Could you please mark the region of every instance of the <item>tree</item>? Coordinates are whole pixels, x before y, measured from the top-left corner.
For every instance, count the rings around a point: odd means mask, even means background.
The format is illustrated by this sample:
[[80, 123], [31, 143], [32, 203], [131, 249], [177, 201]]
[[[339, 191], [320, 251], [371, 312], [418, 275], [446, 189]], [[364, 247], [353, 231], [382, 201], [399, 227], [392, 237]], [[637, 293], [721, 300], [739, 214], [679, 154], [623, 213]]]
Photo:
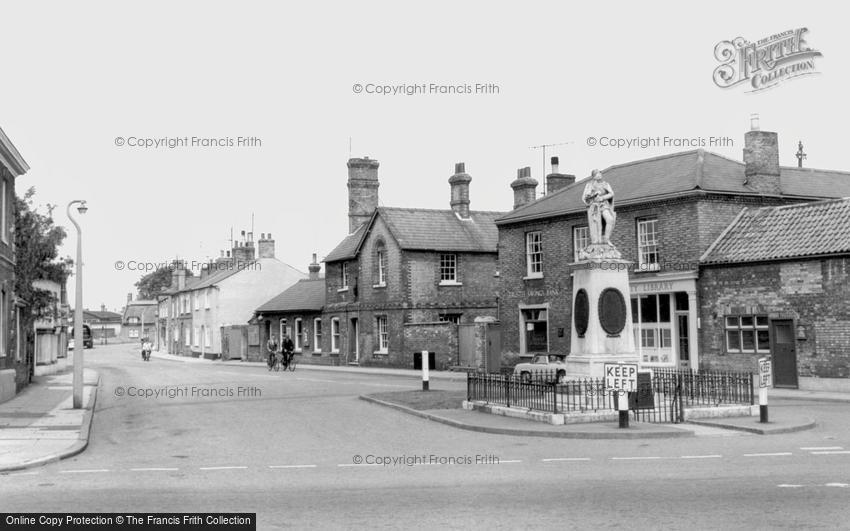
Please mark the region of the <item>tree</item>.
[[[163, 289], [171, 286], [172, 276], [172, 272], [181, 264], [176, 260], [171, 263], [169, 267], [161, 267], [143, 276], [135, 285], [138, 291], [138, 299], [143, 300], [153, 300]], [[189, 277], [193, 276], [191, 270], [186, 269], [186, 276]]]
[[53, 317], [56, 300], [53, 294], [49, 291], [33, 287], [34, 280], [52, 280], [63, 286], [70, 274], [74, 263], [70, 257], [58, 258], [58, 250], [67, 235], [64, 228], [54, 225], [51, 207], [46, 215], [39, 213], [33, 205], [35, 189], [30, 187], [22, 198], [16, 196], [15, 207], [15, 293], [27, 307], [21, 311], [22, 330], [31, 330], [34, 321], [40, 318]]

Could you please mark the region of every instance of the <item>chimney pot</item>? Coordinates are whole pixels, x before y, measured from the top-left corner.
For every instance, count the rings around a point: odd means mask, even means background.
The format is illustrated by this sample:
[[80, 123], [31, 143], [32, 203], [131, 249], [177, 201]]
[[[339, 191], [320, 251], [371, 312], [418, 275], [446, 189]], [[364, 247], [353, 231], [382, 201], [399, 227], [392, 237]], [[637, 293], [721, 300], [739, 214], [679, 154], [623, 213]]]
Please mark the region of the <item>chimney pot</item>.
[[267, 233], [265, 238], [261, 239], [258, 243], [257, 254], [258, 258], [275, 258], [275, 243], [272, 237], [272, 233]]
[[317, 262], [317, 254], [313, 252], [312, 259], [312, 263], [308, 265], [309, 277], [310, 280], [319, 280], [319, 274], [321, 267]]
[[517, 175], [517, 179], [510, 185], [514, 192], [514, 209], [536, 199], [536, 187], [538, 182], [531, 177], [531, 167], [518, 168]]

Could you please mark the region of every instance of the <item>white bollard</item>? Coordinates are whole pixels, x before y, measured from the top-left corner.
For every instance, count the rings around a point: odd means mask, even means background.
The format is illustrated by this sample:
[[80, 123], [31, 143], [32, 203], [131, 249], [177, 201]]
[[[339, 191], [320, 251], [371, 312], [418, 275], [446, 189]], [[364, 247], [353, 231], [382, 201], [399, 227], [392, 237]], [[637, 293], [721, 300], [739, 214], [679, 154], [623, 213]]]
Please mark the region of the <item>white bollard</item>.
[[428, 351], [422, 351], [421, 355], [422, 365], [422, 391], [429, 391], [429, 360]]

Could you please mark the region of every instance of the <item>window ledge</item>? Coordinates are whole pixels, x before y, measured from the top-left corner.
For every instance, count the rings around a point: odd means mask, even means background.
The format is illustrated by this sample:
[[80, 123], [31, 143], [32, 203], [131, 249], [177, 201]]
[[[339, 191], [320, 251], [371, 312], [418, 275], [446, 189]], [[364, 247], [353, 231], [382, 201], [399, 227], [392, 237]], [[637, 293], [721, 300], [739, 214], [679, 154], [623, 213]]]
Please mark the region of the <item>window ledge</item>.
[[375, 351], [374, 350], [373, 355], [378, 356], [386, 356], [388, 355], [388, 351]]
[[524, 275], [523, 280], [530, 280], [543, 279], [544, 277], [542, 273], [537, 273], [539, 274], [534, 274], [525, 276]]
[[381, 283], [379, 284], [375, 284], [371, 287], [376, 288], [386, 288], [386, 283]]
[[337, 290], [338, 293], [341, 293], [349, 291], [349, 287], [345, 286], [347, 287], [345, 287], [338, 289]]
[[460, 282], [456, 281], [440, 281], [438, 285], [441, 286], [460, 286], [464, 285]]

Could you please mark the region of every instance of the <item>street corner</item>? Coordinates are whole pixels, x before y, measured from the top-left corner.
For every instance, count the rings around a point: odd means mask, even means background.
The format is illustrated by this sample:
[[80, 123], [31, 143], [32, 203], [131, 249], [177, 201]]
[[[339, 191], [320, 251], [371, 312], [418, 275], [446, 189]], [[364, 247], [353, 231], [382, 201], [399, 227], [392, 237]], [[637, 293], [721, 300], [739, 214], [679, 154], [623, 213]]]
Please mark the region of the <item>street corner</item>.
[[787, 434], [810, 430], [817, 426], [817, 420], [807, 416], [792, 416], [761, 422], [758, 416], [748, 416], [744, 417], [731, 417], [711, 419], [697, 419], [687, 420], [689, 424], [739, 432], [743, 432], [760, 435], [774, 435]]

